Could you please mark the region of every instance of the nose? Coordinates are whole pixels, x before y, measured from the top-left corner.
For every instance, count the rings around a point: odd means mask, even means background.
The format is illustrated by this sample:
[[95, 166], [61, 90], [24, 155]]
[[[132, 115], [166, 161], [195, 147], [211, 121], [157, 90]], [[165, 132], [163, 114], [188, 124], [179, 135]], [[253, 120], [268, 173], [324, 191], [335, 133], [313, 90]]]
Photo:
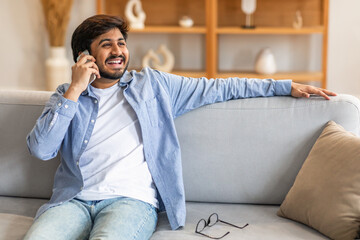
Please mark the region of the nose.
[[122, 54], [122, 52], [121, 47], [115, 44], [114, 44], [111, 49], [111, 54], [114, 55], [118, 56]]

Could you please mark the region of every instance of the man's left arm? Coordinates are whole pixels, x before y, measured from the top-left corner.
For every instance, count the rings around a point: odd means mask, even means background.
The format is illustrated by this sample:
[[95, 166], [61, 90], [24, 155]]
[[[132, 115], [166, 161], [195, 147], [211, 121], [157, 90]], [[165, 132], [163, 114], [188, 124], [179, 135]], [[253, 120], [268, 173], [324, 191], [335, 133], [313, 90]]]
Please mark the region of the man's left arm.
[[284, 95], [291, 95], [294, 97], [308, 97], [304, 94], [318, 94], [325, 97], [322, 93], [331, 93], [327, 91], [320, 93], [320, 89], [305, 85], [294, 83], [290, 80], [282, 80], [276, 81], [272, 79], [255, 79], [239, 78], [215, 79], [198, 78], [198, 79], [183, 77], [171, 74], [155, 71], [153, 73], [161, 75], [160, 79], [164, 79], [163, 83], [169, 94], [172, 104], [174, 117], [179, 116], [191, 110], [207, 104], [241, 98], [262, 97], [266, 97]]
[[268, 97], [278, 95], [290, 95], [291, 89], [291, 80], [277, 81], [270, 79], [258, 79], [236, 78], [219, 79], [193, 78], [185, 77], [157, 71], [154, 69], [151, 73], [155, 79], [159, 79], [164, 88], [168, 92], [172, 107], [173, 117], [177, 117], [189, 111], [205, 105], [235, 99], [257, 97]]

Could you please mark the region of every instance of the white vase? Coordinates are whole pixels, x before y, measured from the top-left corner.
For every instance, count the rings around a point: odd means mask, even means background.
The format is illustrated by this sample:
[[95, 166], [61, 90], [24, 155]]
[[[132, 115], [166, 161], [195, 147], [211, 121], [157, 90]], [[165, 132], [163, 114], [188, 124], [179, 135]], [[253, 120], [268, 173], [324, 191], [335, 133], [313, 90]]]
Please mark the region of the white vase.
[[255, 66], [255, 71], [260, 74], [264, 74], [269, 75], [276, 73], [277, 70], [275, 58], [270, 48], [264, 48], [259, 54], [256, 61]]
[[45, 64], [46, 68], [46, 78], [47, 90], [50, 91], [55, 91], [57, 87], [61, 84], [70, 82], [70, 65], [69, 61], [66, 57], [66, 51], [65, 47], [50, 47], [49, 58], [47, 59]]
[[194, 22], [191, 18], [187, 16], [183, 16], [179, 21], [179, 25], [182, 27], [187, 28], [189, 28], [193, 26]]

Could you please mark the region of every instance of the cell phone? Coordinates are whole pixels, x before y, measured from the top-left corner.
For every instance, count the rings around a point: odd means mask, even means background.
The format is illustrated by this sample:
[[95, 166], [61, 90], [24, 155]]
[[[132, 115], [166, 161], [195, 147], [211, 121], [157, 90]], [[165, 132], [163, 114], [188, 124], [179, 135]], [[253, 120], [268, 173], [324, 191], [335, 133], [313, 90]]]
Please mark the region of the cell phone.
[[[95, 74], [91, 74], [89, 81], [89, 84], [91, 84], [94, 80], [95, 82], [96, 76]], [[86, 50], [82, 52], [82, 53], [86, 55], [90, 55], [89, 51], [86, 49]], [[79, 55], [76, 60], [78, 62], [80, 58], [81, 55]], [[88, 62], [91, 60], [86, 61]]]

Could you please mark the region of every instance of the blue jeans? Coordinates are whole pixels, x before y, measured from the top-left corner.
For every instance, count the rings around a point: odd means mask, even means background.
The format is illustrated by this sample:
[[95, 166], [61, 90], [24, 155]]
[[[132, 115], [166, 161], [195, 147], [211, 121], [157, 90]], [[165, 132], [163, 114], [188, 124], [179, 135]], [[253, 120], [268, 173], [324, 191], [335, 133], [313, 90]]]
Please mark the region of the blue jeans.
[[44, 213], [37, 219], [36, 219], [27, 233], [24, 240], [41, 240], [45, 239], [54, 240], [81, 240], [86, 239], [101, 240], [99, 239], [133, 240], [137, 239], [141, 240], [150, 238], [155, 230], [157, 223], [157, 212], [155, 207], [150, 204], [131, 198], [122, 197], [98, 201], [85, 201], [74, 199], [61, 205], [51, 208]]

